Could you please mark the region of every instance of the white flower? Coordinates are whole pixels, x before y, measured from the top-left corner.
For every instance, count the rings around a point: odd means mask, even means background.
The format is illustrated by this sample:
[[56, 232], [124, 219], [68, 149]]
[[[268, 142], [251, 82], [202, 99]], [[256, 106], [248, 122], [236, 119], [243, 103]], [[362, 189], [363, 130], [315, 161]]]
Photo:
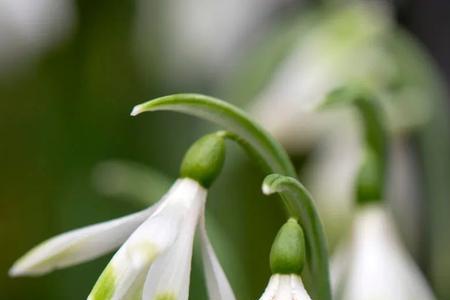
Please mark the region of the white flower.
[[[325, 133], [334, 128], [339, 127], [343, 119], [350, 116], [337, 113], [324, 114], [316, 112], [317, 108], [329, 92], [334, 89], [354, 81], [364, 82], [378, 90], [384, 91], [385, 82], [392, 79], [395, 74], [394, 62], [391, 54], [385, 50], [383, 37], [391, 28], [391, 22], [384, 4], [376, 3], [358, 2], [341, 8], [330, 14], [326, 14], [313, 24], [306, 24], [311, 28], [302, 31], [293, 47], [274, 69], [269, 80], [259, 92], [255, 98], [251, 110], [257, 119], [291, 152], [299, 153], [310, 147]], [[339, 29], [346, 31], [345, 39]]]
[[104, 254], [123, 244], [113, 257], [94, 287], [88, 299], [92, 300], [103, 299], [167, 299], [188, 300], [189, 284], [194, 235], [200, 220], [200, 229], [206, 278], [210, 298], [216, 300], [231, 300], [235, 298], [206, 234], [204, 219], [204, 212], [207, 190], [196, 181], [188, 178], [177, 180], [167, 194], [156, 204], [150, 208], [125, 217], [76, 230], [55, 237], [36, 247], [17, 262], [10, 270], [11, 276], [28, 275], [40, 275], [55, 269], [72, 265], [89, 260]]
[[311, 300], [303, 285], [302, 281], [299, 275], [291, 274], [275, 274], [271, 276], [268, 286], [265, 291], [259, 300]]
[[340, 249], [332, 261], [332, 271], [335, 296], [343, 295], [335, 299], [356, 300], [401, 300], [405, 299], [412, 300], [430, 300], [435, 299], [425, 279], [411, 257], [403, 247], [394, 226], [390, 216], [381, 205], [372, 205], [360, 209], [355, 219], [350, 243]]

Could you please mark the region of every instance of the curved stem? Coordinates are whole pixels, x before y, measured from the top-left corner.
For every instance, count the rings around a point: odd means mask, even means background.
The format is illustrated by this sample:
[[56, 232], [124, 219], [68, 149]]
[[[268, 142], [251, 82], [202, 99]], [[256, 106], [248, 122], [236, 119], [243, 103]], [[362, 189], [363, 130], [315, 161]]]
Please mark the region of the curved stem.
[[143, 112], [150, 111], [166, 110], [182, 112], [196, 116], [210, 121], [222, 126], [230, 132], [229, 136], [237, 141], [253, 154], [257, 156], [258, 162], [263, 163], [263, 167], [266, 172], [275, 172], [285, 174], [292, 176], [296, 176], [295, 170], [287, 154], [280, 144], [273, 139], [265, 130], [247, 116], [245, 112], [234, 106], [228, 103], [212, 97], [198, 94], [175, 94], [151, 100], [142, 104], [135, 106], [131, 114], [134, 116]]
[[387, 131], [385, 127], [385, 119], [384, 112], [378, 100], [370, 91], [358, 85], [351, 85], [334, 90], [329, 94], [321, 106], [321, 108], [327, 108], [331, 106], [342, 105], [353, 105], [357, 110], [363, 125], [365, 154], [359, 172], [356, 183], [356, 198], [359, 203], [364, 203], [376, 201], [380, 201], [384, 196], [384, 192], [388, 138]]
[[366, 145], [376, 152], [378, 156], [384, 156], [386, 151], [387, 135], [385, 126], [384, 113], [381, 104], [369, 90], [356, 84], [338, 88], [328, 94], [326, 98], [319, 108], [320, 109], [326, 109], [331, 107], [349, 105], [353, 105], [357, 109], [363, 124], [364, 134], [364, 138]]
[[[145, 111], [154, 111], [165, 110], [182, 112], [208, 120], [221, 126], [228, 131], [225, 135], [229, 138], [237, 142], [255, 159], [260, 163], [266, 173], [277, 173], [292, 177], [296, 177], [295, 169], [283, 147], [243, 111], [230, 104], [215, 98], [197, 94], [178, 94], [155, 99], [136, 106], [130, 114], [134, 116]], [[317, 300], [331, 300], [329, 280], [327, 248], [323, 232], [318, 215], [313, 205], [311, 197], [288, 197], [282, 194], [285, 206], [291, 216], [299, 220], [304, 228], [307, 243], [311, 243], [309, 256], [311, 264], [311, 271], [314, 279], [313, 286]]]
[[331, 299], [331, 292], [329, 278], [328, 252], [322, 224], [314, 206], [312, 197], [302, 184], [294, 178], [276, 174], [271, 174], [264, 179], [263, 186], [263, 192], [268, 195], [275, 193], [279, 193], [289, 211], [290, 215], [297, 216], [299, 222], [305, 232], [306, 242], [306, 249], [308, 265], [311, 271], [314, 288], [314, 294], [313, 299]]

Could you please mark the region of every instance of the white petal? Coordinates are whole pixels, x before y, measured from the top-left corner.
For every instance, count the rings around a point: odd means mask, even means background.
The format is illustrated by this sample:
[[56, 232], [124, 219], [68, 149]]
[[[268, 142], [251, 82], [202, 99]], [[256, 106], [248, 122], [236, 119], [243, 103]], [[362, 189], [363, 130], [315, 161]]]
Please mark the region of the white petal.
[[273, 300], [277, 292], [279, 287], [279, 283], [281, 275], [275, 274], [276, 275], [272, 275], [269, 281], [268, 285], [265, 290], [263, 294], [260, 298], [259, 300]]
[[122, 299], [130, 296], [138, 290], [142, 290], [142, 286], [144, 282], [146, 274], [150, 265], [156, 257], [170, 246], [176, 238], [178, 231], [180, 220], [179, 214], [174, 210], [170, 211], [166, 210], [157, 215], [152, 216], [137, 229], [113, 257], [111, 261], [101, 275], [88, 298], [93, 300], [102, 299]]
[[274, 300], [293, 300], [292, 293], [291, 284], [291, 280], [290, 275], [278, 275], [280, 276], [278, 289], [275, 295]]
[[266, 289], [260, 300], [311, 300], [311, 299], [304, 287], [300, 276], [293, 274], [286, 275], [278, 274], [273, 274]]
[[[271, 75], [271, 79], [266, 83], [255, 100], [252, 110], [254, 114], [262, 123], [290, 152], [308, 149], [319, 138], [321, 133], [326, 132], [329, 128], [329, 119], [326, 115], [312, 112], [331, 90], [339, 86], [343, 86], [356, 79], [373, 83], [373, 74], [383, 74], [382, 78], [386, 79], [393, 75], [393, 65], [385, 62], [391, 60], [387, 54], [376, 45], [380, 42], [378, 36], [388, 28], [389, 21], [382, 6], [367, 4], [367, 0], [351, 6], [351, 8], [342, 10], [332, 17], [317, 24], [313, 29], [305, 31], [297, 45], [278, 65]], [[345, 41], [333, 29], [348, 22], [349, 17], [355, 22], [355, 26], [349, 32]], [[353, 67], [357, 63], [357, 68]]]
[[349, 271], [349, 275], [344, 294], [344, 299], [349, 300], [381, 299], [388, 300], [408, 300], [413, 299], [428, 300], [435, 299], [423, 276], [413, 260], [402, 246], [399, 238], [396, 233], [390, 217], [381, 206], [371, 206], [359, 212], [354, 224], [353, 241], [353, 261]]
[[[88, 300], [125, 299], [134, 299], [134, 297], [141, 298], [144, 284], [150, 266], [157, 257], [166, 251], [170, 252], [169, 247], [176, 247], [175, 241], [179, 240], [179, 236], [183, 233], [182, 223], [191, 212], [192, 204], [197, 196], [196, 190], [191, 189], [194, 181], [190, 180], [178, 180], [162, 200], [159, 206], [152, 216], [141, 225], [130, 237], [114, 256], [98, 280], [89, 296]], [[195, 185], [200, 187], [196, 182]]]
[[146, 279], [144, 287], [143, 299], [165, 299], [188, 300], [192, 252], [195, 229], [204, 206], [206, 198], [206, 190], [193, 180], [188, 179], [184, 179], [185, 189], [184, 194], [180, 194], [180, 199], [187, 209], [187, 212], [180, 227], [180, 231], [176, 240], [169, 250], [158, 258], [151, 267]]
[[352, 215], [354, 199], [354, 181], [360, 166], [362, 150], [360, 132], [356, 118], [350, 118], [346, 117], [340, 119], [340, 123], [333, 126], [326, 135], [322, 137], [321, 141], [311, 154], [311, 158], [305, 167], [305, 184], [314, 196], [327, 233], [333, 243], [343, 232], [348, 230], [349, 225]]
[[15, 263], [8, 273], [12, 276], [33, 275], [41, 275], [56, 269], [70, 266], [93, 259], [107, 253], [120, 246], [129, 236], [157, 207], [156, 206], [131, 215], [113, 220], [97, 224], [74, 230], [54, 237], [46, 241], [35, 247], [26, 254]]
[[305, 288], [301, 279], [300, 276], [296, 275], [290, 275], [290, 283], [292, 292], [291, 292], [293, 297], [291, 298], [294, 300], [311, 300], [311, 299]]
[[208, 237], [205, 225], [205, 219], [204, 214], [201, 218], [199, 229], [202, 247], [202, 255], [205, 275], [208, 292], [208, 298], [216, 300], [235, 300], [236, 298], [225, 274], [223, 270], [211, 244]]
[[331, 286], [334, 298], [339, 299], [338, 295], [341, 295], [342, 288], [345, 283], [345, 278], [347, 277], [348, 271], [352, 261], [352, 253], [350, 247], [350, 243], [346, 242], [337, 247], [334, 252], [330, 262], [330, 276]]

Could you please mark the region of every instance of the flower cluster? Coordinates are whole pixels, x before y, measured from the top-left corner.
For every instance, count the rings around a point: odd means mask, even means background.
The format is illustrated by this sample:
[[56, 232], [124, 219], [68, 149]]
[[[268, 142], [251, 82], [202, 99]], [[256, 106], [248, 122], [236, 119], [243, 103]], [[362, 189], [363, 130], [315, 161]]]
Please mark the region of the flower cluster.
[[[236, 300], [235, 296], [208, 237], [205, 221], [205, 210], [208, 190], [222, 169], [225, 157], [225, 138], [233, 139], [239, 143], [266, 168], [275, 172], [265, 178], [262, 189], [264, 194], [279, 193], [285, 204], [290, 217], [280, 229], [272, 245], [270, 256], [271, 278], [260, 300], [331, 300], [332, 291], [336, 299], [355, 300], [381, 299], [388, 300], [418, 299], [433, 300], [434, 296], [417, 267], [402, 246], [386, 204], [381, 201], [385, 194], [387, 155], [387, 139], [377, 107], [371, 98], [357, 90], [344, 90], [337, 99], [355, 101], [365, 114], [366, 126], [366, 153], [354, 182], [356, 209], [350, 240], [335, 254], [333, 262], [333, 292], [329, 285], [328, 252], [322, 226], [310, 194], [295, 177], [295, 170], [286, 153], [268, 134], [235, 108], [218, 100], [195, 94], [168, 96], [135, 107], [132, 114], [182, 105], [179, 110], [207, 117], [228, 126], [240, 133], [220, 131], [203, 137], [194, 143], [186, 153], [180, 168], [180, 175], [166, 194], [154, 205], [131, 215], [64, 233], [40, 244], [16, 262], [10, 270], [10, 276], [38, 275], [91, 260], [119, 248], [100, 276], [89, 295], [87, 300], [116, 300], [135, 299], [158, 300], [187, 300], [189, 296], [190, 274], [194, 240], [197, 231], [200, 237], [204, 270], [209, 300]], [[305, 286], [302, 280], [303, 267], [307, 264], [311, 281]]]

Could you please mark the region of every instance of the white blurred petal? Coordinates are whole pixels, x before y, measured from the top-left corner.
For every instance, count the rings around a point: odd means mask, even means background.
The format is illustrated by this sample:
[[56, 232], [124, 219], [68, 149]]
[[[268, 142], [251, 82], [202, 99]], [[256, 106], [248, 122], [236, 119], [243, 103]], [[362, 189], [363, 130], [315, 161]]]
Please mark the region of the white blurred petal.
[[304, 287], [303, 283], [300, 276], [294, 274], [286, 275], [278, 274], [274, 274], [271, 278], [267, 287], [264, 293], [259, 300], [311, 300], [311, 299]]
[[[258, 27], [263, 20], [268, 20], [267, 16], [278, 7], [293, 0], [249, 0], [245, 1], [235, 0], [165, 0], [158, 17], [162, 20], [159, 24], [165, 34], [161, 42], [165, 53], [163, 62], [168, 76], [189, 81], [194, 78], [207, 76], [215, 78], [224, 74], [233, 63], [233, 59], [252, 41], [252, 34]], [[150, 1], [138, 0], [136, 28], [136, 40], [141, 61], [145, 63], [155, 63], [148, 60], [148, 53], [154, 50], [154, 45], [148, 41], [148, 35], [154, 33], [155, 27], [155, 5]]]
[[337, 237], [340, 237], [343, 230], [348, 228], [349, 223], [353, 209], [354, 198], [355, 194], [354, 183], [361, 161], [361, 140], [360, 133], [356, 125], [355, 119], [345, 118], [335, 125], [314, 149], [304, 171], [305, 183], [313, 194], [317, 202], [318, 208], [331, 242], [332, 244]]
[[206, 200], [206, 190], [193, 180], [187, 179], [183, 179], [186, 183], [183, 202], [186, 210], [185, 216], [181, 223], [179, 233], [173, 245], [155, 261], [152, 265], [145, 281], [143, 293], [143, 299], [167, 299], [188, 300], [193, 242], [195, 231], [197, 225]]
[[423, 191], [423, 185], [421, 181], [419, 162], [415, 149], [409, 144], [405, 138], [400, 137], [391, 140], [389, 156], [389, 170], [388, 172], [386, 198], [390, 204], [398, 227], [402, 233], [408, 250], [413, 254], [417, 254], [420, 248], [421, 236], [423, 234], [422, 225], [424, 215], [422, 210], [426, 204], [422, 201]]
[[6, 70], [19, 66], [24, 65], [32, 61], [34, 57], [52, 45], [60, 41], [69, 34], [74, 25], [76, 16], [74, 0], [0, 0], [0, 74]]
[[[186, 220], [192, 219], [193, 209], [201, 206], [206, 196], [206, 191], [195, 181], [188, 179], [182, 179], [177, 181], [163, 199], [154, 214], [140, 226], [130, 237], [114, 256], [100, 277], [89, 296], [88, 300], [125, 299], [141, 295], [147, 273], [154, 260], [165, 257], [166, 253], [171, 253], [173, 248], [177, 248], [178, 241], [185, 238], [186, 228]], [[181, 249], [185, 252], [191, 253], [193, 249]]]
[[78, 264], [95, 258], [107, 253], [120, 246], [139, 225], [156, 210], [156, 205], [150, 208], [134, 214], [113, 220], [89, 226], [71, 231], [54, 237], [42, 243], [31, 250], [16, 262], [8, 273], [12, 276], [29, 275], [39, 275], [44, 274], [53, 270]]
[[[363, 2], [353, 4], [347, 8], [325, 18], [305, 34], [300, 35], [298, 45], [291, 52], [279, 65], [268, 82], [256, 98], [252, 111], [265, 127], [292, 152], [299, 152], [311, 145], [322, 133], [328, 130], [329, 116], [314, 112], [317, 106], [331, 90], [356, 80], [377, 86], [392, 77], [394, 73], [393, 64], [389, 63], [391, 59], [383, 47], [381, 36], [389, 27], [390, 22], [383, 5]], [[340, 33], [345, 30], [345, 38]]]
[[205, 225], [205, 219], [203, 215], [200, 222], [199, 230], [202, 246], [202, 255], [205, 275], [208, 292], [208, 299], [221, 300], [235, 300], [236, 298], [225, 274], [223, 270], [211, 244], [208, 237]]
[[411, 257], [402, 246], [391, 219], [382, 206], [373, 206], [364, 208], [359, 211], [354, 222], [352, 241], [352, 261], [348, 271], [348, 276], [343, 293], [343, 300], [368, 300], [372, 299], [395, 300], [409, 300], [413, 299], [428, 300], [435, 299], [425, 279]]
[[345, 278], [347, 277], [348, 267], [351, 263], [352, 259], [351, 255], [352, 255], [349, 243], [343, 243], [336, 248], [330, 260], [330, 278], [332, 291], [336, 299], [340, 299], [336, 296], [341, 294], [341, 291], [345, 282]]

